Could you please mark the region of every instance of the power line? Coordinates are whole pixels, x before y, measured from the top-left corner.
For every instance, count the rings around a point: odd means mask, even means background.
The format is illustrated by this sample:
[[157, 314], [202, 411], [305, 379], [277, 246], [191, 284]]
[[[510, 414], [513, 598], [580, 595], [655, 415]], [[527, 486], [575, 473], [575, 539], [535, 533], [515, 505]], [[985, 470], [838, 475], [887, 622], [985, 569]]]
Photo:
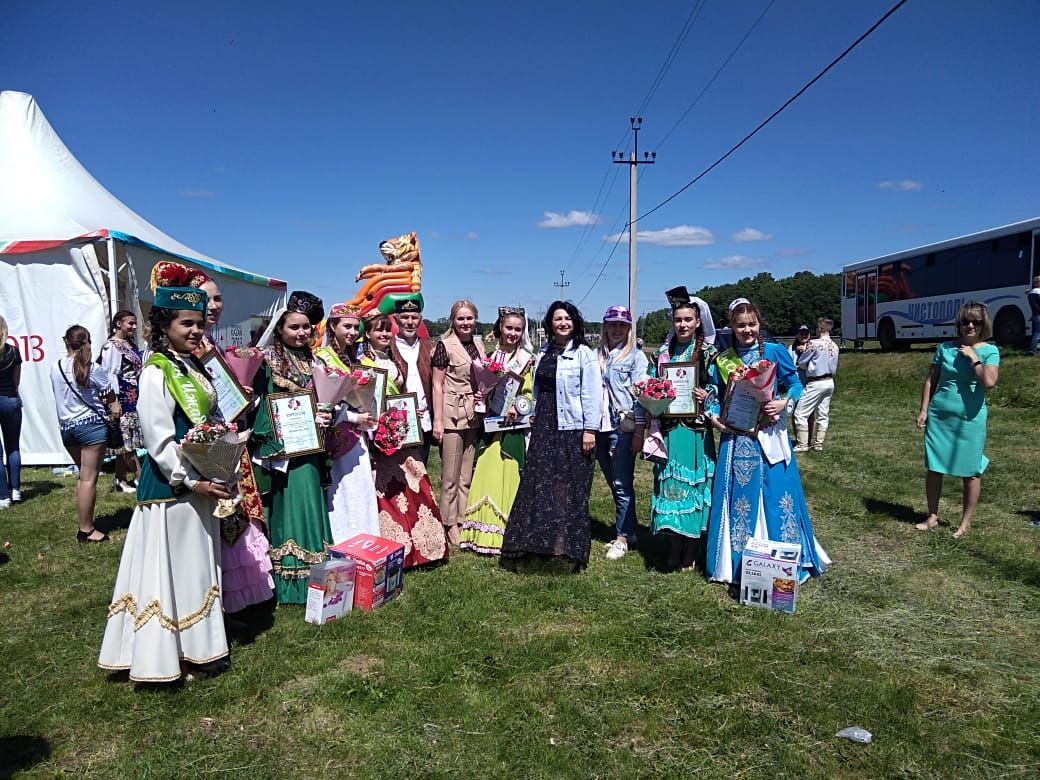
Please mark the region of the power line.
[[720, 66], [683, 113], [655, 146], [659, 149], [663, 144], [685, 119], [716, 80], [754, 31], [775, 2], [775, 0], [769, 0], [768, 4]]
[[905, 4], [908, 0], [900, 0], [896, 4], [837, 57], [768, 117], [718, 159], [681, 188], [651, 209], [638, 217], [637, 221], [643, 219], [661, 208], [691, 187], [729, 157], [766, 126], [840, 62]]
[[697, 0], [692, 9], [665, 59], [641, 104], [635, 114], [639, 115], [643, 113], [652, 99], [685, 42], [692, 27], [704, 6], [707, 0]]

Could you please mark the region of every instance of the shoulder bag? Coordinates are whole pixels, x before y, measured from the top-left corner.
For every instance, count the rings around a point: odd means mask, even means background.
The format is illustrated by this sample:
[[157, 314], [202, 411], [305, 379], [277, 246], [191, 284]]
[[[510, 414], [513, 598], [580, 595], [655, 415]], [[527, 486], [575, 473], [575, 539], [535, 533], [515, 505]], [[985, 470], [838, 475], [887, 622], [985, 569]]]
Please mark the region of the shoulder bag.
[[106, 445], [108, 449], [122, 449], [125, 445], [119, 421], [113, 419], [101, 410], [87, 402], [75, 388], [66, 375], [59, 362], [59, 371], [72, 392], [86, 407], [99, 414], [106, 426]]

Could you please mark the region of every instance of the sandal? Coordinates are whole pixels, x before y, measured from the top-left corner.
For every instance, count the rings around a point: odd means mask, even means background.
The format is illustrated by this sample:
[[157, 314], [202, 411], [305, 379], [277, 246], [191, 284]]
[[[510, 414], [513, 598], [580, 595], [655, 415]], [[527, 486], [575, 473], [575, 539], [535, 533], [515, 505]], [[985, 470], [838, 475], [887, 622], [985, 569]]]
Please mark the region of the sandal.
[[[77, 531], [77, 539], [79, 543], [101, 543], [109, 540], [109, 537], [107, 533], [101, 532], [95, 528], [88, 532], [85, 532], [81, 530]], [[95, 539], [90, 538], [93, 533], [96, 532], [102, 534], [101, 538]]]

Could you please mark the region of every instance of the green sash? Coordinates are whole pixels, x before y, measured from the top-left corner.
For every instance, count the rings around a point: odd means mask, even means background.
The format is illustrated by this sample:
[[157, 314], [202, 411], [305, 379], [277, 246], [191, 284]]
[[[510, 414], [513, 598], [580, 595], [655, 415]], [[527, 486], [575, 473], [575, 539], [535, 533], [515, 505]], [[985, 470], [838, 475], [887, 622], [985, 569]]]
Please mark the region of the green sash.
[[330, 346], [323, 346], [315, 351], [314, 355], [322, 360], [327, 366], [344, 372], [348, 374], [351, 370], [336, 353]]
[[153, 353], [145, 363], [145, 367], [153, 365], [161, 369], [165, 379], [165, 384], [175, 399], [178, 405], [194, 426], [204, 422], [209, 418], [209, 399], [205, 388], [192, 376], [182, 373], [172, 361], [161, 353]]
[[726, 351], [719, 354], [716, 358], [716, 363], [723, 382], [728, 384], [729, 377], [737, 369], [744, 364], [732, 347], [729, 347]]

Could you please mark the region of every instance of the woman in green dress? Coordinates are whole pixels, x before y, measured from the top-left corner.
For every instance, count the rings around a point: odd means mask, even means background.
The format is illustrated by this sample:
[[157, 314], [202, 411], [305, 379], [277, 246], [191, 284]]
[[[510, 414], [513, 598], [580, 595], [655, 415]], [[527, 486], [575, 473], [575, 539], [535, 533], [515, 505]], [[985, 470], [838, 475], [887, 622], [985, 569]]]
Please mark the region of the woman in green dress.
[[309, 293], [297, 291], [290, 296], [286, 309], [276, 321], [272, 330], [273, 344], [264, 350], [266, 361], [253, 385], [260, 402], [251, 442], [253, 456], [263, 459], [263, 469], [271, 484], [264, 502], [268, 510], [272, 565], [277, 601], [281, 604], [305, 604], [310, 567], [325, 560], [327, 547], [333, 542], [322, 479], [326, 464], [325, 452], [288, 458], [284, 457], [284, 446], [274, 431], [266, 401], [268, 396], [275, 393], [309, 391], [313, 386], [310, 342], [314, 326], [322, 320], [324, 312], [321, 300]]
[[970, 302], [962, 306], [955, 320], [959, 336], [956, 340], [942, 343], [937, 348], [923, 388], [920, 410], [916, 420], [917, 428], [925, 430], [927, 518], [915, 526], [919, 531], [931, 530], [941, 523], [938, 514], [943, 475], [958, 476], [963, 480], [961, 521], [953, 537], [960, 538], [970, 529], [972, 517], [980, 494], [981, 476], [990, 461], [984, 453], [988, 412], [985, 400], [985, 391], [994, 387], [998, 381], [1000, 357], [997, 347], [984, 342], [993, 335], [988, 307], [984, 303]]
[[[516, 431], [484, 433], [478, 444], [478, 457], [460, 535], [460, 548], [486, 555], [500, 554], [506, 525], [519, 484], [524, 463], [528, 429]], [[533, 351], [528, 338], [526, 314], [523, 308], [500, 307], [498, 319], [493, 328], [493, 335], [498, 339], [498, 348], [492, 355], [493, 360], [503, 363], [506, 372], [523, 377], [523, 383], [517, 395], [520, 407], [529, 410], [533, 383], [531, 370]], [[518, 412], [516, 401], [503, 409], [507, 384], [504, 380], [496, 386], [487, 402], [489, 413], [503, 416], [508, 420], [516, 419]]]
[[704, 302], [688, 294], [684, 287], [669, 290], [668, 297], [672, 310], [672, 330], [648, 368], [651, 377], [662, 377], [664, 366], [669, 363], [695, 363], [697, 368], [697, 385], [694, 390], [701, 410], [696, 416], [655, 418], [651, 424], [650, 437], [659, 437], [667, 453], [667, 461], [655, 463], [654, 472], [654, 491], [651, 501], [651, 526], [654, 533], [666, 533], [670, 538], [668, 565], [669, 570], [693, 571], [703, 554], [701, 541], [707, 530], [715, 468], [716, 452], [714, 436], [703, 410], [709, 395], [708, 366], [718, 353], [705, 332], [715, 333], [710, 311]]

